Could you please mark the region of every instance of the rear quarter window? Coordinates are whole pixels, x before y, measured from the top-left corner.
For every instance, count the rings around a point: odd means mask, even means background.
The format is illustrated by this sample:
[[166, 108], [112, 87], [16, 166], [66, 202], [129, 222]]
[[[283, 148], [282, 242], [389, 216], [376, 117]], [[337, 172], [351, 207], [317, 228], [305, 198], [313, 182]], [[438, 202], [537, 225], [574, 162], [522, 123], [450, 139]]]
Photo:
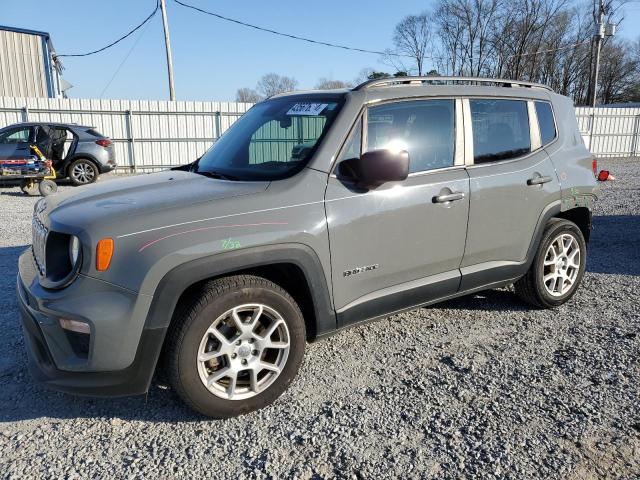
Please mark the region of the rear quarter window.
[[552, 142], [557, 137], [557, 132], [555, 122], [551, 105], [547, 102], [536, 101], [535, 104], [536, 114], [537, 114], [540, 132], [542, 144], [546, 145]]
[[105, 135], [104, 135], [95, 129], [87, 129], [86, 132], [87, 133], [93, 136], [98, 137], [105, 137]]

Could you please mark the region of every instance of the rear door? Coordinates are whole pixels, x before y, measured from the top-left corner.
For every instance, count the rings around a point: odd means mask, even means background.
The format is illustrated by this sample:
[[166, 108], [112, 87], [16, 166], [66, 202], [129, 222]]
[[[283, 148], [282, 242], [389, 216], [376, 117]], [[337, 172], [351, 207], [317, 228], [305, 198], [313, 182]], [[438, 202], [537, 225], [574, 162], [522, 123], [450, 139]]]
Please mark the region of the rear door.
[[472, 162], [467, 168], [470, 179], [470, 208], [466, 247], [461, 266], [462, 277], [461, 290], [466, 290], [495, 281], [504, 280], [519, 274], [531, 244], [538, 221], [545, 210], [560, 201], [560, 187], [553, 164], [541, 145], [537, 118], [533, 102], [523, 99], [471, 98], [465, 101], [465, 114], [472, 126], [471, 131], [467, 131], [467, 138], [471, 137], [473, 147]]
[[[463, 255], [468, 214], [469, 181], [464, 166], [463, 141], [461, 125], [461, 101], [453, 99], [431, 99], [391, 102], [370, 107], [355, 127], [337, 162], [336, 174], [330, 176], [326, 195], [326, 210], [330, 241], [334, 298], [340, 326], [405, 308], [457, 292], [460, 278], [459, 267]], [[360, 155], [362, 151], [386, 148], [400, 148], [409, 152], [411, 173], [405, 181], [386, 184], [374, 190], [362, 191], [355, 189], [347, 172], [341, 172], [340, 161]]]
[[13, 160], [18, 159], [26, 159], [32, 155], [30, 150], [29, 143], [32, 138], [32, 127], [26, 126], [18, 126], [9, 128], [0, 134], [0, 160], [5, 159]]

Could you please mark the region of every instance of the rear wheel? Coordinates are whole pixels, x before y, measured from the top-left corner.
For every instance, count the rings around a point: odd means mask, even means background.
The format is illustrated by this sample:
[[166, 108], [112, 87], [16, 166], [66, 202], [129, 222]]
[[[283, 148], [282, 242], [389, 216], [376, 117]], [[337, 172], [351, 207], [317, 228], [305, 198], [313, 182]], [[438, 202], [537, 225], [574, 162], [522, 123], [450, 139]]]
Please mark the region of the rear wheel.
[[180, 397], [192, 408], [205, 415], [216, 418], [226, 418], [246, 413], [263, 407], [273, 402], [288, 386], [295, 376], [302, 361], [305, 347], [305, 324], [298, 305], [288, 293], [277, 285], [263, 278], [243, 275], [219, 279], [205, 284], [174, 318], [172, 330], [169, 334], [166, 356], [168, 379]]
[[99, 175], [98, 167], [90, 160], [81, 158], [76, 160], [71, 163], [68, 169], [68, 176], [72, 184], [77, 186], [89, 184], [95, 182]]
[[551, 308], [561, 305], [567, 301], [575, 294], [584, 274], [586, 263], [586, 244], [582, 232], [576, 224], [567, 220], [554, 220], [548, 224], [542, 238], [533, 262], [527, 274], [515, 283], [515, 291], [522, 299], [535, 306], [546, 308]]

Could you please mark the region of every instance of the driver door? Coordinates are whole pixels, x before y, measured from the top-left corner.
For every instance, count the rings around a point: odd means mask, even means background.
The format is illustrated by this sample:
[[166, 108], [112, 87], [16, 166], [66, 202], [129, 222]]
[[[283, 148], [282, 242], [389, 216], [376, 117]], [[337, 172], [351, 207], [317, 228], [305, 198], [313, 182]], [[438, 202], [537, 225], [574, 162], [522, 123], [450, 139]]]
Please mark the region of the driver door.
[[[463, 256], [469, 209], [469, 179], [464, 167], [460, 101], [452, 99], [435, 99], [394, 102], [370, 107], [354, 128], [338, 159], [335, 174], [329, 177], [326, 195], [326, 211], [330, 242], [334, 299], [340, 326], [383, 315], [455, 293], [458, 289], [460, 280], [460, 264]], [[409, 151], [410, 175], [405, 181], [385, 184], [375, 190], [361, 191], [356, 189], [346, 173], [340, 171], [339, 163], [364, 151], [399, 146]], [[439, 198], [454, 193], [459, 194], [456, 200], [440, 202]]]

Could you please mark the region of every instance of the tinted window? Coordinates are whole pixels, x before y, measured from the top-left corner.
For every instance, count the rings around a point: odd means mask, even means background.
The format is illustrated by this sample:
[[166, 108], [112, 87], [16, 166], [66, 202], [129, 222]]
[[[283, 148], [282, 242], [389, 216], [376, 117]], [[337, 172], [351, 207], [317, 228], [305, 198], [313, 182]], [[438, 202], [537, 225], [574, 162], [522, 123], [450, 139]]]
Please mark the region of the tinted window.
[[28, 142], [30, 134], [30, 127], [24, 127], [22, 128], [13, 129], [3, 132], [0, 136], [0, 144], [12, 144]]
[[93, 136], [98, 137], [104, 137], [104, 135], [95, 129], [93, 128], [89, 128], [91, 129], [87, 129], [86, 132], [87, 133]]
[[514, 158], [525, 154], [531, 151], [530, 135], [527, 106], [527, 102], [519, 100], [481, 100], [470, 100], [473, 129], [474, 151], [474, 164]]
[[274, 180], [288, 177], [296, 173], [305, 166], [313, 154], [319, 143], [337, 115], [343, 102], [344, 95], [322, 95], [304, 96], [295, 96], [275, 98], [258, 103], [240, 118], [191, 168], [193, 172], [208, 175], [219, 176], [232, 180]]
[[542, 144], [545, 145], [554, 140], [556, 136], [556, 128], [551, 105], [546, 102], [535, 102], [536, 114], [537, 114], [541, 137]]
[[366, 151], [378, 149], [400, 149], [408, 151], [410, 162], [410, 172], [417, 172], [453, 166], [454, 162], [455, 114], [454, 100], [426, 100], [424, 101], [410, 101], [378, 106], [370, 108], [368, 112], [367, 139]]
[[271, 120], [258, 129], [251, 137], [249, 147], [249, 164], [255, 164], [269, 162], [289, 162], [303, 160], [313, 148], [323, 131], [327, 117], [317, 116], [304, 117], [298, 116], [284, 123], [280, 120]]

